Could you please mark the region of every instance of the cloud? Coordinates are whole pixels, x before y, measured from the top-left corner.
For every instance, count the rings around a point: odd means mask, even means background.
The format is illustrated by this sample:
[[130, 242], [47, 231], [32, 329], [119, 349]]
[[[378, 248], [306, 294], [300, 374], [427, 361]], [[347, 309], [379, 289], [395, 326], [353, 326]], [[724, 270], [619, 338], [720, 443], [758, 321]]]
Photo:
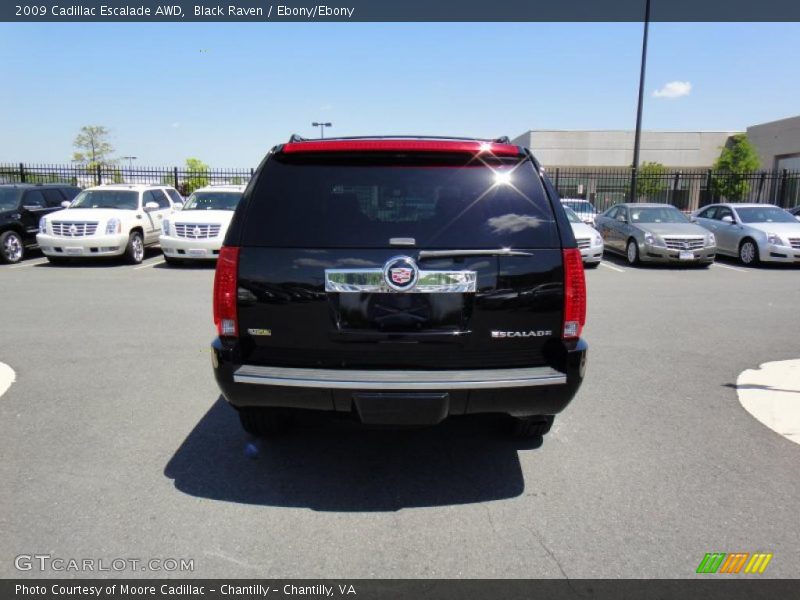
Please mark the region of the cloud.
[[172, 128], [179, 128], [181, 124], [180, 122], [176, 121], [177, 122], [173, 122], [171, 125]]
[[692, 88], [691, 82], [687, 81], [672, 81], [667, 83], [662, 87], [654, 91], [652, 95], [657, 98], [676, 98], [689, 95]]

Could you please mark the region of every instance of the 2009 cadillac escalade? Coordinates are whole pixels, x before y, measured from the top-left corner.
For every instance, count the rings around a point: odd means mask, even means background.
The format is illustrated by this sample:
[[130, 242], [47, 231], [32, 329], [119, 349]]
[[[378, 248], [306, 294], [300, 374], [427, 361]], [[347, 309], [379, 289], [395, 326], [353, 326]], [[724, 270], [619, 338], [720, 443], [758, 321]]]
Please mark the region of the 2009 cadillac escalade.
[[213, 343], [212, 363], [222, 394], [239, 413], [244, 430], [260, 437], [281, 429], [297, 408], [354, 413], [366, 424], [432, 425], [453, 414], [506, 413], [515, 417], [517, 435], [542, 436], [576, 393], [584, 377], [587, 346], [580, 336], [585, 321], [586, 295], [582, 258], [556, 192], [529, 150], [501, 140], [402, 137], [307, 140], [293, 136], [290, 142], [273, 148], [260, 165], [236, 210], [219, 256], [214, 285], [214, 318], [219, 334]]

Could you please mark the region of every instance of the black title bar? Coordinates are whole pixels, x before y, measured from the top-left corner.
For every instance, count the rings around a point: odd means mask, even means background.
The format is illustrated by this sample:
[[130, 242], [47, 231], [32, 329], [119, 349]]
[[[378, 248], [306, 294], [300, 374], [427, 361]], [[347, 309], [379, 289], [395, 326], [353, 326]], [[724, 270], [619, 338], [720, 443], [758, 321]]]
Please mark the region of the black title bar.
[[[220, 3], [179, 0], [154, 1], [150, 0], [49, 0], [42, 2], [15, 1], [0, 5], [0, 21], [13, 22], [550, 22], [561, 21], [584, 22], [635, 22], [644, 20], [645, 0], [505, 0], [499, 3], [480, 0], [329, 0], [314, 1], [226, 0]], [[800, 0], [652, 0], [651, 20], [669, 22], [773, 22], [800, 21]]]

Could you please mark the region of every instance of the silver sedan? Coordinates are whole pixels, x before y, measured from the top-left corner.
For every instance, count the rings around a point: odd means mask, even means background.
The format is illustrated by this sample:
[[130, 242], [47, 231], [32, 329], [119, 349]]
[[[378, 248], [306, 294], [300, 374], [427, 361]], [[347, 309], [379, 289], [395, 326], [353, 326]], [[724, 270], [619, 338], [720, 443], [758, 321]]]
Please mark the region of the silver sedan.
[[714, 262], [716, 251], [716, 242], [714, 234], [700, 226], [691, 222], [686, 216], [673, 206], [665, 204], [627, 203], [614, 206], [596, 218], [596, 226], [603, 238], [606, 250], [624, 255], [630, 264], [634, 265], [640, 262], [677, 262], [707, 266]]
[[744, 265], [755, 265], [762, 261], [790, 263], [800, 263], [800, 223], [787, 211], [771, 204], [741, 204], [723, 203], [706, 206], [693, 214], [693, 220], [714, 232], [717, 239], [719, 253], [730, 256], [738, 257]]

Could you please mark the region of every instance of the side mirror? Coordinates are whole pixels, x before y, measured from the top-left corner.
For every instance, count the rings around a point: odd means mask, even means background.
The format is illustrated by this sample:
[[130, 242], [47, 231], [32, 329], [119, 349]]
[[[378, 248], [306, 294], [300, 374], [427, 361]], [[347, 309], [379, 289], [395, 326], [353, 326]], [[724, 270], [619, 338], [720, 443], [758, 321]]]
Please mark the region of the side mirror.
[[798, 216], [795, 216], [795, 219], [798, 221], [800, 221], [800, 215], [796, 215]]
[[721, 221], [729, 224], [733, 224], [735, 223], [734, 219], [730, 216], [726, 215], [727, 216], [722, 217]]
[[147, 212], [160, 209], [158, 203], [150, 201], [145, 204], [144, 207], [145, 212]]
[[71, 202], [66, 200], [64, 201], [62, 201], [60, 205], [63, 208], [68, 208], [71, 204]]
[[698, 221], [697, 217], [693, 215], [691, 216], [690, 217], [690, 221], [693, 223], [697, 223]]
[[183, 207], [183, 203], [179, 202], [175, 202], [173, 205], [174, 210], [181, 210]]

